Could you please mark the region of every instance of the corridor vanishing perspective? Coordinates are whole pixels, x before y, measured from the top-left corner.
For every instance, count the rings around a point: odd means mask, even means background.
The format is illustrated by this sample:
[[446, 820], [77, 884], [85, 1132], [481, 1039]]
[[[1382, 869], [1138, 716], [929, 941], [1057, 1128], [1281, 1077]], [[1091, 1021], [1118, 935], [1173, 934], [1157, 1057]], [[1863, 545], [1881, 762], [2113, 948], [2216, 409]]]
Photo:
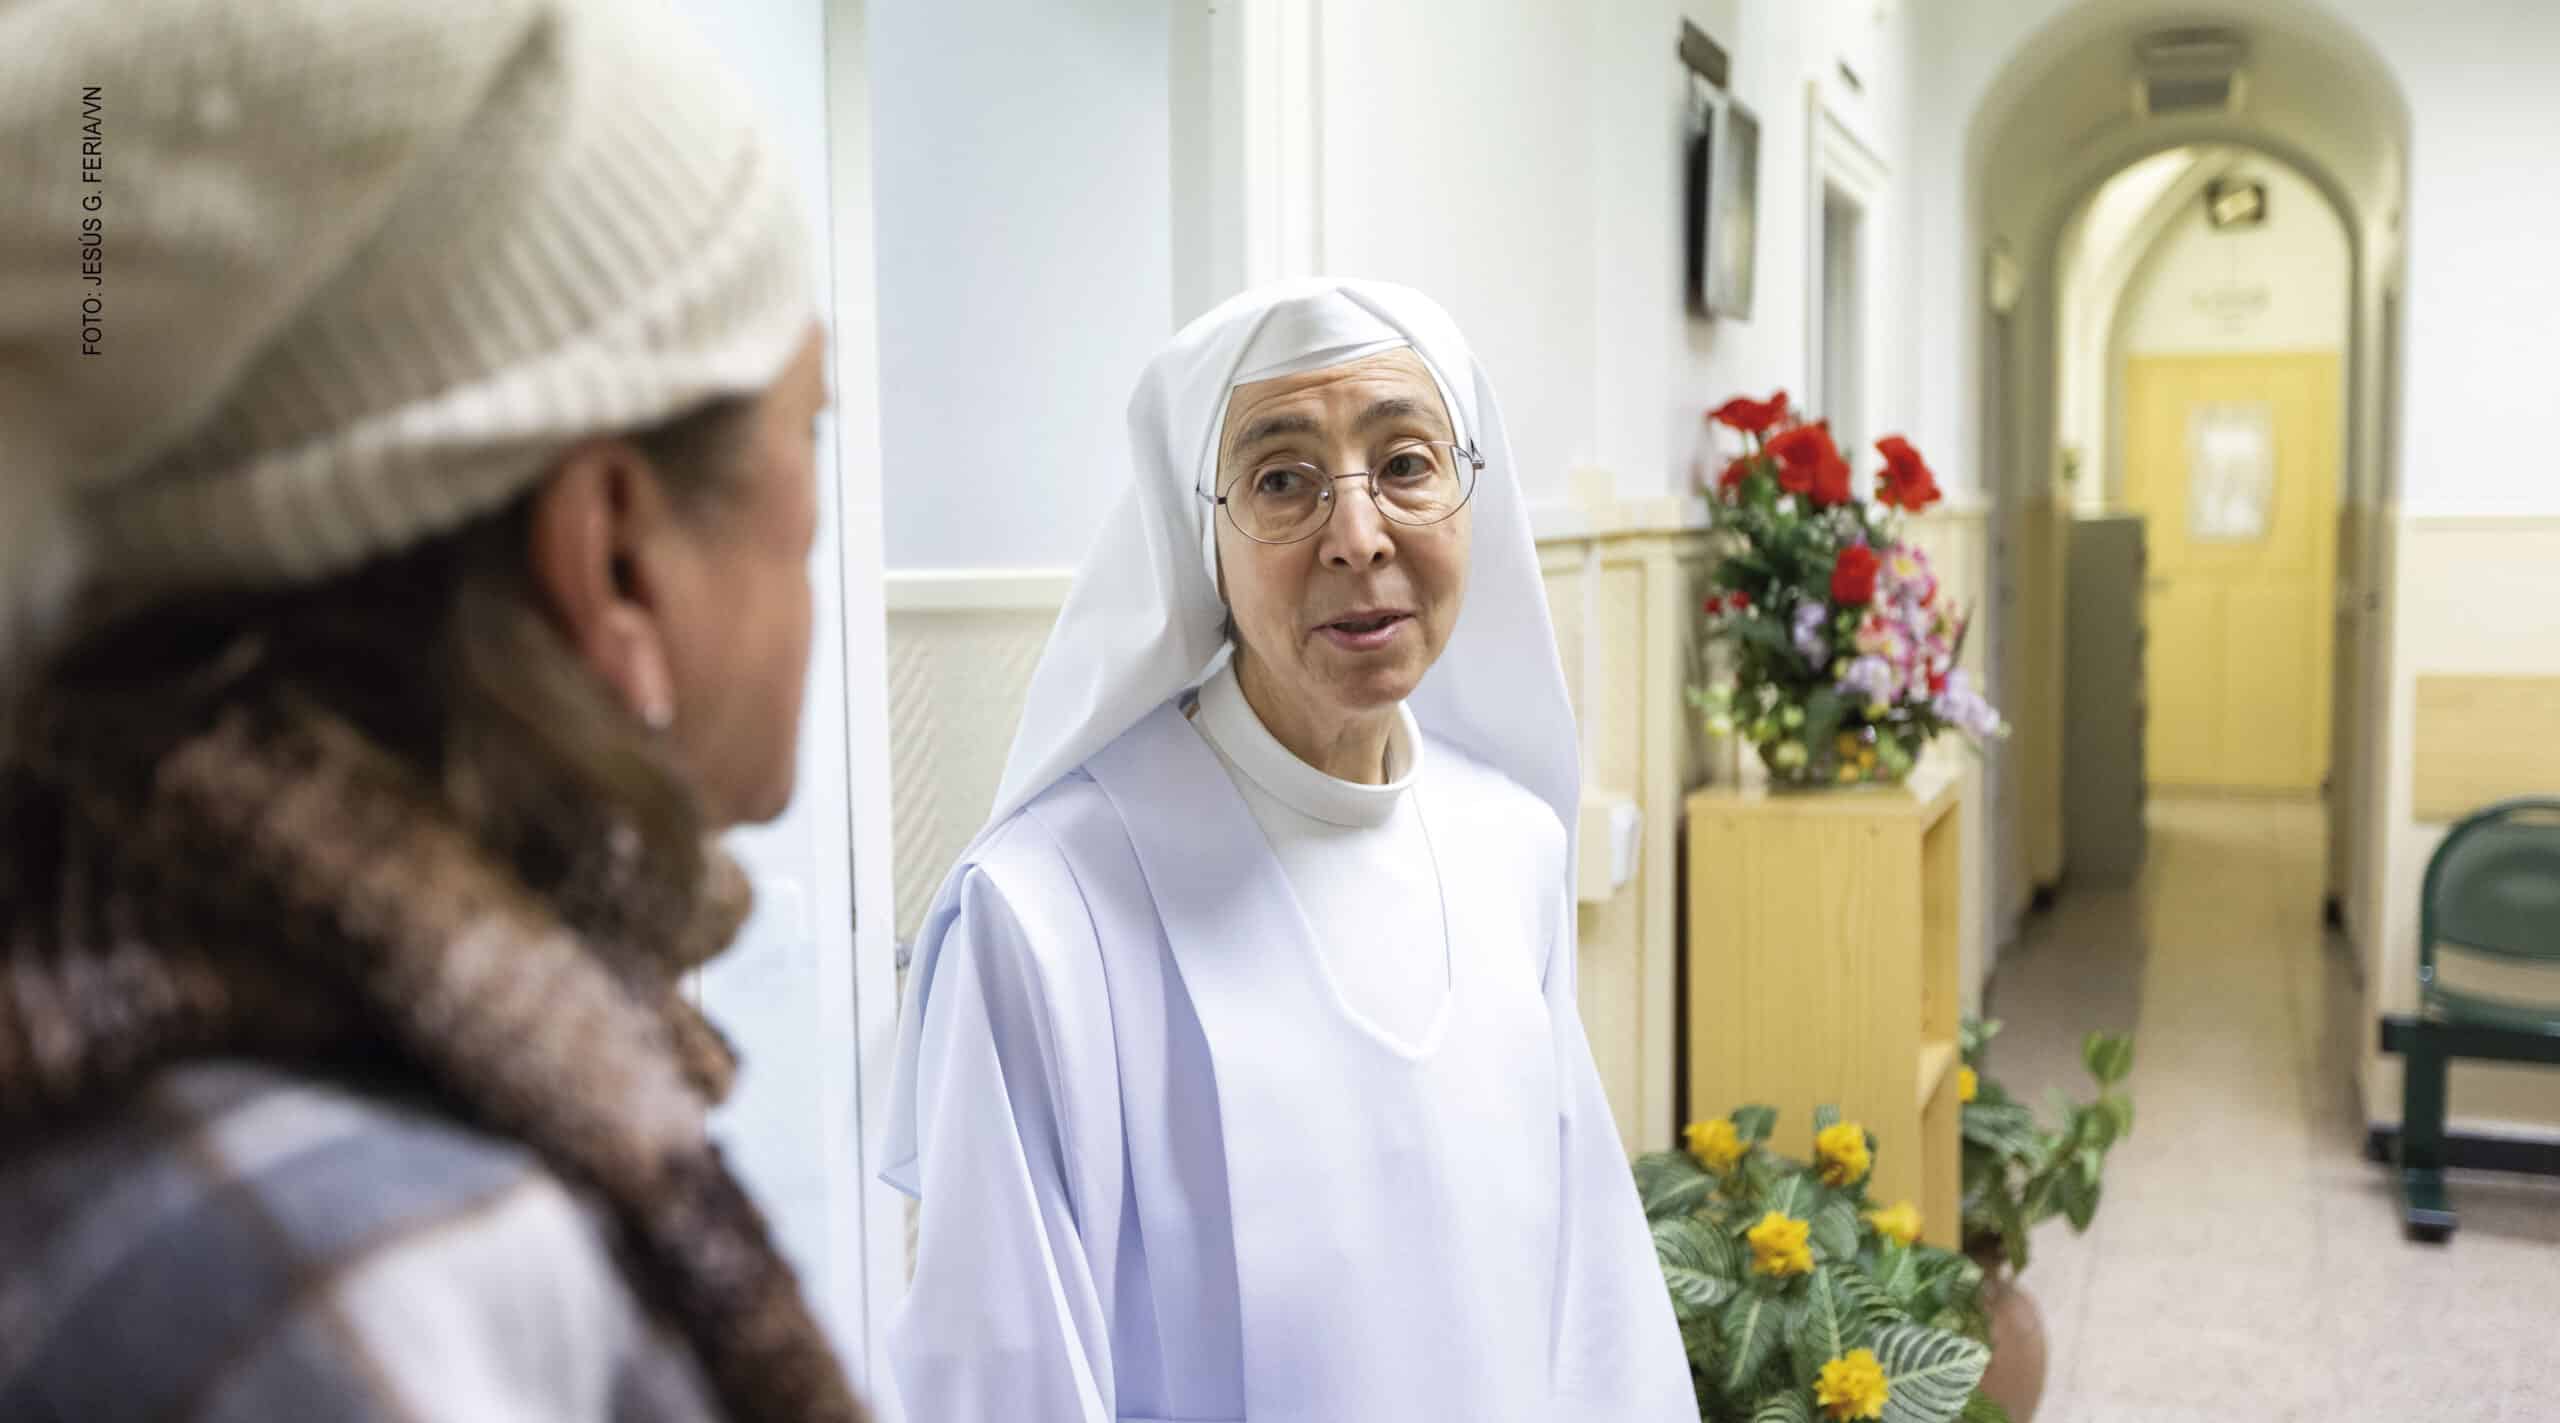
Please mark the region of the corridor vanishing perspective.
[[2132, 887], [2070, 893], [2003, 958], [1987, 1007], [2010, 1026], [1994, 1047], [1995, 1067], [2024, 1100], [2084, 1088], [2077, 1037], [2091, 1027], [2135, 1032], [2137, 1131], [2109, 1160], [2106, 1204], [2083, 1238], [2058, 1223], [2042, 1230], [2024, 1282], [2043, 1309], [2053, 1350], [2043, 1417], [2075, 1423], [2192, 1423], [2238, 1419], [2537, 1423], [2560, 1415], [2560, 1186], [2538, 1178], [2457, 1172], [2453, 1187], [2464, 1225], [2449, 1247], [2405, 1242], [2390, 1171], [2364, 1158], [2365, 1128], [2352, 1084], [2364, 1023], [2349, 953], [2319, 928], [2322, 828], [2317, 802], [2185, 797], [2153, 804], [2149, 865]]

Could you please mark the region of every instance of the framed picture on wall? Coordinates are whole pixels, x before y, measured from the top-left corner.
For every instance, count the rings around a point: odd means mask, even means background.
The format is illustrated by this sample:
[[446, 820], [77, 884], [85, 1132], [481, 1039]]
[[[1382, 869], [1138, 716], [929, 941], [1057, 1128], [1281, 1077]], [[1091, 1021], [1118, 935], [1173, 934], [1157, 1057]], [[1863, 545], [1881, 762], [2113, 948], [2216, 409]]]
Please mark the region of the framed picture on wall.
[[1689, 303], [1696, 315], [1745, 321], [1751, 317], [1755, 279], [1757, 164], [1760, 126], [1749, 108], [1728, 97], [1710, 107], [1707, 122], [1692, 142], [1689, 158], [1688, 249]]
[[1688, 144], [1685, 180], [1685, 221], [1684, 270], [1687, 307], [1692, 315], [1703, 317], [1714, 315], [1708, 300], [1708, 255], [1712, 230], [1713, 157], [1715, 153], [1713, 109], [1709, 109]]

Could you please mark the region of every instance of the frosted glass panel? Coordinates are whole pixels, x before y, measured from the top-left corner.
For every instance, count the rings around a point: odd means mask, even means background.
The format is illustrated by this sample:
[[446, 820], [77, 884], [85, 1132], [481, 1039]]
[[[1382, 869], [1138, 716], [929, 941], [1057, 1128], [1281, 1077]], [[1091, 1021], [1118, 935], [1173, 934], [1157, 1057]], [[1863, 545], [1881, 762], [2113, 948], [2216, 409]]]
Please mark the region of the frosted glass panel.
[[2272, 407], [2263, 401], [2200, 404], [2191, 416], [2189, 435], [2190, 472], [2187, 505], [2190, 538], [2197, 541], [2255, 541], [2269, 533], [2275, 484]]

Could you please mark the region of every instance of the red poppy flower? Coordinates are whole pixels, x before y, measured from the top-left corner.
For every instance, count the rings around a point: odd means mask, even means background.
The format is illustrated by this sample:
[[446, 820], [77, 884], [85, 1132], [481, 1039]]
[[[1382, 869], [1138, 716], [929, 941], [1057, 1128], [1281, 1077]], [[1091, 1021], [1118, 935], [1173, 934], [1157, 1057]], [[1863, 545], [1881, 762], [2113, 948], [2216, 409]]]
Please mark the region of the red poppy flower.
[[1876, 448], [1885, 458], [1886, 464], [1881, 476], [1877, 502], [1913, 511], [1921, 510], [1938, 501], [1943, 496], [1933, 475], [1918, 452], [1901, 436], [1891, 436], [1877, 442]]
[[1729, 400], [1710, 414], [1710, 419], [1744, 434], [1763, 435], [1785, 418], [1788, 412], [1787, 396], [1781, 389], [1765, 401], [1755, 401], [1740, 396]]
[[1836, 460], [1840, 456], [1826, 425], [1819, 423], [1794, 427], [1768, 440], [1766, 452], [1786, 465], [1802, 467], [1809, 472], [1827, 460]]
[[1753, 604], [1748, 592], [1737, 588], [1727, 595], [1727, 600], [1732, 610], [1736, 612], [1747, 611]]
[[1812, 471], [1811, 492], [1813, 502], [1818, 506], [1834, 506], [1848, 503], [1851, 497], [1851, 471], [1845, 461], [1835, 457], [1824, 461]]
[[1872, 602], [1880, 568], [1880, 559], [1872, 549], [1862, 545], [1852, 545], [1841, 550], [1836, 559], [1830, 582], [1831, 601], [1841, 607], [1857, 607]]
[[1749, 474], [1752, 461], [1748, 456], [1733, 460], [1718, 478], [1717, 487], [1723, 493], [1732, 494], [1738, 491]]

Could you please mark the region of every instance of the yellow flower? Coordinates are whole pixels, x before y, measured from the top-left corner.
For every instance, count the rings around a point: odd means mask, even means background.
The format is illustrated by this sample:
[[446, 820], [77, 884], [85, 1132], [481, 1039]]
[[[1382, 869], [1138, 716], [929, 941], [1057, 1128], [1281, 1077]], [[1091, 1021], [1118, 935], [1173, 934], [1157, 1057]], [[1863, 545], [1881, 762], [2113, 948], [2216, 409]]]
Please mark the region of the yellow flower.
[[1970, 1104], [1976, 1100], [1979, 1092], [1979, 1080], [1977, 1072], [1971, 1066], [1964, 1066], [1959, 1068], [1959, 1095], [1961, 1103]]
[[1759, 1273], [1780, 1278], [1811, 1273], [1815, 1266], [1809, 1246], [1809, 1223], [1771, 1210], [1746, 1235], [1754, 1254], [1753, 1269]]
[[1907, 1246], [1913, 1243], [1920, 1235], [1924, 1219], [1913, 1204], [1904, 1199], [1887, 1209], [1869, 1212], [1866, 1218], [1882, 1236]]
[[1728, 1171], [1748, 1150], [1730, 1119], [1718, 1118], [1690, 1124], [1684, 1131], [1685, 1142], [1690, 1153], [1710, 1170], [1720, 1173]]
[[1843, 1188], [1862, 1180], [1871, 1168], [1872, 1162], [1863, 1128], [1854, 1122], [1840, 1122], [1821, 1131], [1817, 1136], [1816, 1151], [1819, 1175], [1824, 1184], [1836, 1188]]
[[1852, 762], [1843, 762], [1839, 768], [1837, 779], [1844, 784], [1853, 782], [1858, 779], [1858, 767]]
[[1825, 1363], [1816, 1381], [1816, 1401], [1834, 1423], [1881, 1419], [1891, 1390], [1884, 1372], [1873, 1351], [1861, 1348]]
[[1857, 754], [1861, 744], [1855, 734], [1844, 732], [1837, 735], [1835, 745], [1839, 754], [1844, 757], [1851, 757]]

